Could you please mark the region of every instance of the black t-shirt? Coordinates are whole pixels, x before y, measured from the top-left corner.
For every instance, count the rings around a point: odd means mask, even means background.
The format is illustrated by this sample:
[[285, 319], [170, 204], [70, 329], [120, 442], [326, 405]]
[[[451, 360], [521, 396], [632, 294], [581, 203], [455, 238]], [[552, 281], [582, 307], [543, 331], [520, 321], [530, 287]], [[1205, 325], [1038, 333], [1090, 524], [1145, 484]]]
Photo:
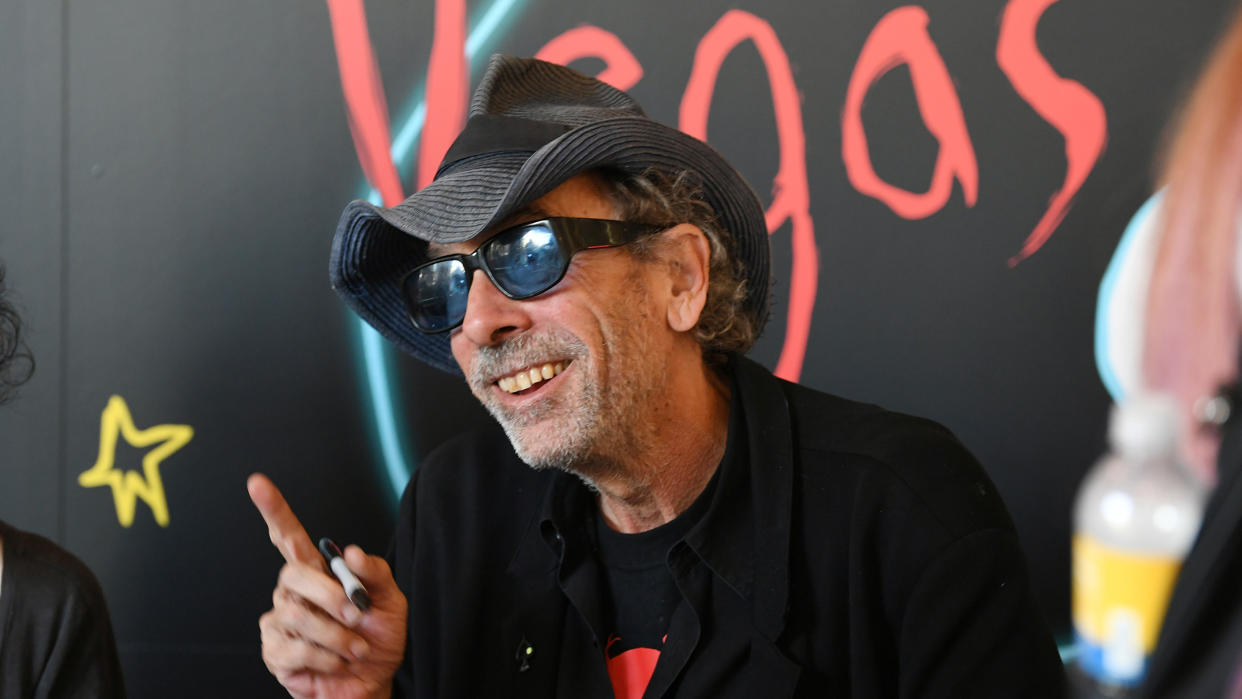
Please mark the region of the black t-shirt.
[[[598, 558], [602, 566], [611, 604], [606, 606], [605, 622], [608, 630], [605, 643], [605, 653], [608, 671], [616, 699], [639, 699], [643, 694], [655, 669], [674, 612], [683, 599], [668, 564], [668, 552], [693, 528], [709, 505], [718, 477], [714, 475], [704, 490], [687, 509], [672, 520], [656, 528], [636, 534], [624, 534], [611, 529], [597, 513], [595, 520]], [[731, 408], [726, 449], [721, 461], [722, 467], [734, 458], [740, 433], [741, 408], [735, 400]]]
[[597, 516], [598, 551], [611, 601], [605, 620], [609, 631], [605, 645], [605, 652], [609, 674], [617, 699], [638, 699], [643, 694], [657, 662], [673, 612], [682, 599], [667, 562], [668, 552], [698, 520], [710, 496], [710, 485], [693, 505], [670, 522], [648, 531], [635, 534], [623, 534], [612, 529]]
[[0, 536], [3, 548], [3, 566], [0, 572], [0, 697], [42, 698], [47, 697], [124, 697], [122, 677], [109, 616], [98, 582], [88, 568], [76, 558], [43, 537], [17, 530], [0, 521]]

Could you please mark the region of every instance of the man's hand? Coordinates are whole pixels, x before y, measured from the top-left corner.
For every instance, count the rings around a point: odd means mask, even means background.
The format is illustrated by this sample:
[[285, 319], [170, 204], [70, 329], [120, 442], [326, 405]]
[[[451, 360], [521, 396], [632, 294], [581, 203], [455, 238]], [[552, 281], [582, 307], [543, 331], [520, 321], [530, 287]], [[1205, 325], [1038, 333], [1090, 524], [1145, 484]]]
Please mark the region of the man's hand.
[[249, 494], [268, 526], [271, 540], [285, 560], [273, 596], [273, 608], [260, 618], [263, 660], [276, 679], [295, 697], [386, 697], [391, 694], [393, 677], [403, 657], [407, 628], [407, 604], [384, 558], [366, 555], [358, 546], [347, 546], [343, 555], [348, 566], [365, 585], [373, 603], [369, 611], [361, 612], [350, 602], [338, 580], [330, 575], [317, 549], [275, 485], [264, 475], [255, 473], [246, 482]]

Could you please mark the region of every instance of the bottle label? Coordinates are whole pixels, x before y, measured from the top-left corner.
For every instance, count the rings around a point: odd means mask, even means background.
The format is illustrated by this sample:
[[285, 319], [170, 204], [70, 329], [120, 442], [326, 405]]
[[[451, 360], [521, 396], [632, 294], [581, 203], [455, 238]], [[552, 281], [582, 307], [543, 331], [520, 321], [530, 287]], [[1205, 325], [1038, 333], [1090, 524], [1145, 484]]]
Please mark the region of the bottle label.
[[1084, 671], [1099, 681], [1125, 687], [1135, 686], [1141, 681], [1150, 655], [1156, 642], [1170, 595], [1180, 567], [1179, 558], [1165, 555], [1146, 555], [1110, 548], [1085, 535], [1075, 535], [1072, 546], [1072, 615], [1075, 634], [1080, 649], [1079, 664]]

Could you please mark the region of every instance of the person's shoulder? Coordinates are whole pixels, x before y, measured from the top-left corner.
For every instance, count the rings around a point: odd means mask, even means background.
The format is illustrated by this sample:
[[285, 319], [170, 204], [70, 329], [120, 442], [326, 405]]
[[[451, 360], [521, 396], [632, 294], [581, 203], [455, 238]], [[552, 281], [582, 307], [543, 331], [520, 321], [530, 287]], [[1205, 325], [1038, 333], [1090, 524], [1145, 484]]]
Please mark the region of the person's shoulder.
[[875, 499], [909, 511], [920, 510], [932, 520], [939, 522], [950, 536], [961, 535], [984, 528], [1012, 529], [1012, 522], [1000, 496], [981, 464], [948, 428], [932, 420], [889, 410], [876, 405], [855, 401], [776, 378], [788, 406], [795, 451], [800, 455], [802, 477], [836, 487], [855, 488]]
[[801, 449], [856, 455], [869, 458], [900, 470], [916, 467], [923, 470], [941, 465], [951, 467], [978, 467], [977, 462], [948, 428], [930, 419], [889, 410], [874, 404], [856, 401], [788, 382], [782, 381], [782, 387], [787, 397], [792, 421]]
[[92, 609], [103, 605], [103, 597], [101, 588], [94, 574], [80, 559], [51, 540], [38, 534], [5, 525], [0, 530], [0, 534], [3, 538], [5, 575], [12, 575], [23, 587], [23, 595], [28, 591], [60, 605], [69, 604], [83, 604]]
[[[774, 405], [771, 399], [760, 398], [756, 401], [752, 396], [778, 391], [788, 413], [797, 449], [863, 456], [900, 468], [917, 455], [932, 453], [941, 454], [953, 461], [974, 464], [974, 459], [947, 428], [932, 420], [892, 411], [876, 405], [849, 399], [776, 377], [758, 364], [745, 359], [738, 367], [739, 372], [754, 389], [746, 405], [749, 412], [756, 402], [765, 412]], [[753, 419], [768, 420], [765, 415], [756, 415]]]

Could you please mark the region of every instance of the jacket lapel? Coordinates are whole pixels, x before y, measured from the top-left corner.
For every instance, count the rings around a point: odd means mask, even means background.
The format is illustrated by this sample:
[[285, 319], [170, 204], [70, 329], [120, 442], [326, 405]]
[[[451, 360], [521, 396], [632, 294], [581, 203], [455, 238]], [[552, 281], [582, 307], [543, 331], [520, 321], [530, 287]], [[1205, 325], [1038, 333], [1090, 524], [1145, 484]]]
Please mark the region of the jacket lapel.
[[511, 610], [501, 624], [501, 650], [506, 654], [499, 666], [506, 669], [500, 673], [498, 689], [506, 696], [544, 699], [554, 696], [566, 608], [566, 603], [556, 581], [560, 553], [544, 539], [540, 518], [536, 518], [524, 535], [505, 573], [506, 579], [500, 591], [509, 598], [501, 608]]
[[751, 501], [753, 509], [754, 568], [754, 619], [756, 627], [770, 641], [775, 641], [784, 629], [789, 589], [788, 570], [794, 470], [790, 407], [777, 379], [760, 366], [740, 356], [737, 361], [736, 382], [737, 398], [746, 409]]

